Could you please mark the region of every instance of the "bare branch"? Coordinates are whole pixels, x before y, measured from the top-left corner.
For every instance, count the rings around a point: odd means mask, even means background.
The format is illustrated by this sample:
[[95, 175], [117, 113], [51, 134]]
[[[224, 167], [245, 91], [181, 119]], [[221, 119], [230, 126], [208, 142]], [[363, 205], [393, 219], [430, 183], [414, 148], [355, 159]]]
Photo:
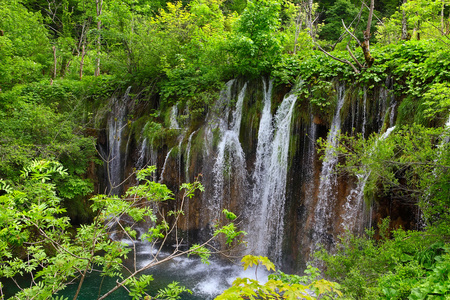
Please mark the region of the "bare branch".
[[359, 74], [360, 72], [351, 62], [345, 59], [340, 59], [332, 55], [325, 50], [317, 44], [316, 45], [320, 51], [321, 51], [331, 58], [343, 63], [347, 64], [352, 67], [356, 74]]
[[[374, 13], [373, 14], [373, 15], [377, 20], [379, 22], [384, 26], [384, 24], [380, 18]], [[361, 0], [363, 6], [370, 10], [370, 7], [365, 3], [366, 2], [362, 0], [362, 2]]]
[[363, 69], [364, 67], [362, 65], [354, 55], [350, 47], [348, 42], [346, 46], [346, 47], [350, 55], [355, 62], [358, 66], [359, 68]]
[[359, 46], [362, 47], [362, 45], [358, 38], [351, 32], [350, 31], [346, 26], [343, 20], [341, 20], [344, 28], [345, 29], [347, 33], [349, 33], [352, 38], [356, 40]]

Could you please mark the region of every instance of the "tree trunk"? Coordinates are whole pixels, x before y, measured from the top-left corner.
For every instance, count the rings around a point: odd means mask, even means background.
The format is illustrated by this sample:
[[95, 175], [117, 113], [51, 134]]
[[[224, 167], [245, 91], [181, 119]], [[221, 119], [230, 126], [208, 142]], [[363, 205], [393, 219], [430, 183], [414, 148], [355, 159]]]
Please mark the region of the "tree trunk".
[[57, 61], [56, 50], [56, 46], [53, 46], [52, 49], [53, 49], [54, 63], [53, 78], [54, 79], [56, 78], [57, 70]]
[[97, 61], [95, 73], [95, 76], [99, 76], [100, 74], [100, 64], [101, 44], [101, 36], [100, 32], [101, 28], [101, 22], [100, 17], [102, 13], [103, 0], [96, 0], [97, 23], [97, 30], [98, 34], [97, 43]]
[[80, 80], [82, 79], [83, 73], [84, 60], [85, 54], [85, 47], [86, 46], [82, 45], [81, 61], [80, 62]]
[[312, 39], [313, 43], [315, 40], [315, 34], [313, 28], [313, 22], [314, 24], [313, 17], [313, 0], [309, 0], [307, 6], [307, 22], [308, 20], [307, 26], [309, 27], [310, 35]]
[[371, 0], [370, 3], [369, 11], [369, 15], [367, 21], [367, 26], [365, 31], [364, 32], [364, 40], [362, 44], [361, 45], [366, 63], [367, 63], [367, 67], [371, 67], [375, 59], [371, 56], [370, 51], [370, 45], [371, 29], [371, 25], [373, 16], [374, 6], [374, 0]]
[[297, 50], [297, 45], [299, 33], [301, 32], [302, 28], [302, 24], [303, 22], [301, 18], [302, 12], [302, 4], [300, 4], [299, 9], [298, 15], [296, 21], [296, 29], [294, 43], [294, 52], [292, 53], [296, 54]]
[[[401, 39], [404, 40], [408, 40], [408, 36], [407, 23], [406, 13], [404, 9], [402, 9], [402, 30]], [[403, 4], [406, 4], [407, 2], [407, 0], [403, 0]]]
[[442, 0], [441, 17], [441, 34], [444, 35], [445, 35], [445, 31], [444, 14], [445, 4], [444, 0]]

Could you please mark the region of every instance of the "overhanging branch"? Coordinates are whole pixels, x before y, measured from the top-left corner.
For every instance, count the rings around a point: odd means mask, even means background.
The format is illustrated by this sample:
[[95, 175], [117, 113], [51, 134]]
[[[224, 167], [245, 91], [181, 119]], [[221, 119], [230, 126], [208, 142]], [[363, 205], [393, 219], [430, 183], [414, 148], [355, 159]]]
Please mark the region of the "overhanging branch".
[[321, 51], [331, 58], [343, 63], [347, 64], [352, 67], [355, 72], [355, 73], [359, 74], [360, 72], [351, 62], [345, 59], [341, 59], [334, 56], [329, 53], [320, 46], [317, 43], [316, 45], [320, 51]]

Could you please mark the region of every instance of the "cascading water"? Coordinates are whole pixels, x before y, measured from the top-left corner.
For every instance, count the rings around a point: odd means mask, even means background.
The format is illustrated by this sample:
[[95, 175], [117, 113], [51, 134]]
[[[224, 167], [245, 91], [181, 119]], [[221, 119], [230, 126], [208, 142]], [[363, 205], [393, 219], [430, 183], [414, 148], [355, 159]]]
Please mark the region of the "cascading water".
[[[286, 96], [273, 115], [271, 101], [279, 103], [281, 95], [276, 93], [272, 96], [273, 85], [271, 81], [263, 82], [263, 99], [254, 99], [261, 96], [261, 91], [251, 88], [262, 84], [251, 83], [247, 86], [236, 80], [228, 82], [220, 97], [209, 110], [204, 123], [177, 123], [177, 106], [169, 107], [170, 119], [166, 114], [165, 125], [178, 134], [178, 139], [171, 137], [170, 141], [158, 142], [159, 148], [151, 149], [151, 136], [129, 145], [140, 145], [140, 150], [135, 152], [136, 168], [159, 164], [160, 179], [173, 187], [178, 177], [178, 183], [191, 181], [195, 171], [203, 174], [204, 193], [185, 202], [184, 215], [178, 223], [183, 243], [197, 242], [210, 236], [209, 222], [222, 217], [221, 210], [227, 208], [241, 216], [239, 229], [247, 231], [248, 250], [253, 254], [267, 256], [273, 261], [284, 268], [289, 268], [288, 263], [294, 268], [301, 266], [307, 260], [314, 243], [322, 243], [331, 248], [335, 237], [344, 227], [357, 232], [365, 223], [360, 222], [364, 213], [363, 190], [368, 174], [361, 174], [357, 182], [344, 182], [332, 172], [337, 161], [332, 149], [326, 149], [326, 163], [319, 162], [315, 144], [318, 137], [325, 137], [327, 126], [321, 115], [312, 115], [311, 120], [303, 113], [293, 122], [293, 111], [298, 101], [294, 95]], [[343, 112], [345, 86], [341, 83], [337, 88], [337, 104], [327, 142], [336, 147], [340, 130], [356, 134], [359, 129], [365, 137], [375, 130], [394, 122], [396, 104], [391, 93], [385, 90], [362, 89], [363, 96], [350, 103], [349, 111]], [[253, 103], [263, 104], [262, 111], [254, 112]], [[251, 115], [243, 119], [244, 107], [249, 108]], [[111, 149], [119, 149], [110, 139]], [[122, 116], [111, 119], [118, 124]], [[257, 135], [252, 131], [259, 125]], [[259, 116], [259, 123], [253, 122]], [[289, 152], [290, 142], [293, 153]], [[341, 116], [346, 116], [346, 120], [341, 120]], [[177, 156], [178, 164], [173, 164]], [[307, 111], [310, 107], [301, 107]], [[349, 95], [356, 95], [349, 90]], [[294, 256], [298, 261], [292, 262]], [[379, 120], [386, 120], [385, 124]], [[283, 256], [280, 260], [283, 247]], [[292, 135], [295, 139], [290, 141]]]
[[[353, 231], [355, 233], [362, 233], [364, 226], [363, 216], [364, 214], [364, 205], [363, 200], [364, 192], [364, 188], [370, 173], [364, 172], [356, 176], [358, 181], [356, 187], [352, 189], [346, 197], [346, 201], [343, 206], [344, 209], [341, 215], [341, 228], [347, 230]], [[379, 118], [377, 118], [377, 122], [378, 128], [382, 129], [385, 114], [389, 113], [389, 124], [391, 127], [380, 137], [380, 141], [386, 138], [394, 128], [395, 116], [396, 103], [394, 95], [389, 89], [391, 79], [388, 77], [385, 83], [386, 87], [380, 88], [378, 110]], [[363, 93], [363, 103], [364, 107], [363, 114], [363, 124], [362, 133], [364, 138], [366, 123], [367, 90], [364, 86]], [[390, 105], [388, 111], [386, 109], [388, 97]]]
[[258, 137], [258, 148], [255, 169], [253, 176], [255, 183], [253, 191], [253, 207], [248, 229], [250, 238], [250, 248], [259, 255], [269, 256], [274, 261], [278, 263], [281, 257], [281, 250], [284, 226], [284, 211], [287, 175], [288, 163], [288, 154], [291, 131], [291, 123], [294, 107], [298, 96], [292, 94], [285, 97], [282, 102], [276, 113], [274, 130], [272, 129], [270, 111], [270, 84], [269, 88], [265, 95], [265, 104]]
[[170, 129], [180, 129], [180, 127], [177, 121], [178, 108], [177, 105], [173, 105], [175, 106], [172, 106], [170, 117]]
[[330, 130], [328, 134], [327, 142], [328, 146], [325, 153], [325, 159], [323, 163], [320, 177], [318, 201], [317, 202], [314, 214], [315, 216], [313, 228], [313, 242], [329, 245], [334, 241], [330, 232], [333, 232], [332, 223], [334, 206], [337, 196], [337, 177], [333, 170], [338, 160], [335, 154], [335, 148], [337, 145], [341, 127], [341, 119], [340, 114], [344, 101], [345, 85], [341, 83], [337, 88], [337, 106], [335, 114], [333, 118]]
[[366, 87], [363, 87], [363, 117], [362, 134], [363, 139], [365, 136], [365, 131], [367, 124], [367, 91]]
[[146, 160], [147, 150], [148, 145], [147, 144], [147, 138], [144, 138], [144, 139], [142, 142], [138, 152], [138, 158], [136, 162], [135, 167], [138, 170], [144, 168]]
[[[364, 224], [363, 220], [364, 210], [364, 189], [367, 181], [371, 173], [363, 166], [363, 172], [357, 175], [358, 182], [355, 188], [350, 191], [346, 198], [346, 201], [344, 205], [344, 212], [342, 216], [342, 223], [341, 225], [343, 229], [348, 230], [355, 232], [362, 233]], [[385, 140], [395, 128], [395, 125], [386, 130], [379, 138], [373, 147], [376, 148], [379, 140]], [[373, 149], [367, 154], [370, 155], [373, 153]]]
[[251, 210], [259, 201], [262, 193], [261, 187], [261, 183], [268, 168], [269, 159], [271, 147], [271, 142], [273, 138], [273, 132], [271, 108], [271, 97], [273, 85], [273, 81], [270, 81], [267, 89], [266, 82], [263, 80], [264, 88], [264, 105], [259, 126], [258, 135], [258, 139], [255, 164], [252, 178], [253, 180], [253, 189], [250, 207]]
[[[227, 207], [232, 199], [231, 195], [233, 192], [244, 193], [247, 189], [247, 176], [245, 155], [239, 140], [239, 133], [242, 115], [243, 100], [245, 95], [247, 84], [245, 84], [239, 94], [235, 109], [233, 113], [231, 122], [228, 127], [226, 120], [222, 119], [219, 122], [222, 136], [217, 148], [217, 154], [214, 166], [213, 165], [214, 187], [213, 202], [208, 208], [212, 211], [209, 215], [214, 217], [214, 219], [218, 219], [222, 208]], [[223, 116], [228, 119], [228, 114]]]
[[316, 154], [315, 143], [317, 139], [317, 125], [314, 121], [314, 116], [311, 116], [310, 126], [309, 129], [307, 143], [307, 149], [305, 152], [306, 159], [303, 160], [306, 164], [306, 169], [304, 181], [308, 183], [305, 190], [305, 197], [304, 202], [307, 207], [313, 204], [314, 198], [314, 192], [315, 188], [314, 183], [314, 178], [315, 166]]
[[[185, 158], [184, 166], [182, 164], [181, 156], [182, 154], [182, 150], [181, 146], [182, 140], [181, 138], [180, 141], [178, 148], [179, 156], [179, 171], [178, 169], [179, 175], [178, 173], [179, 177], [180, 178], [184, 172], [184, 180], [187, 184], [188, 183], [190, 182], [189, 171], [190, 155], [190, 151], [192, 139], [193, 135], [198, 131], [194, 131], [189, 135], [188, 142], [186, 147]], [[187, 230], [188, 229], [190, 224], [190, 198], [186, 196], [184, 208], [184, 226]], [[189, 235], [187, 234], [185, 238], [185, 242], [189, 245]], [[181, 181], [179, 179], [179, 185], [181, 185]]]
[[185, 167], [185, 171], [184, 169], [185, 174], [186, 182], [189, 182], [189, 172], [190, 158], [191, 152], [190, 154], [192, 142], [192, 137], [196, 134], [198, 130], [196, 130], [189, 135], [188, 142], [186, 148], [186, 152]]
[[159, 181], [161, 184], [164, 180], [164, 175], [166, 167], [170, 154], [173, 149], [172, 147], [167, 153], [166, 157], [164, 161], [163, 167], [162, 168], [160, 177]]
[[108, 141], [109, 150], [106, 158], [107, 174], [107, 181], [108, 193], [112, 194], [116, 194], [120, 193], [120, 186], [122, 182], [124, 162], [121, 153], [121, 145], [123, 141], [123, 129], [127, 126], [126, 117], [126, 107], [128, 100], [131, 87], [130, 85], [122, 98], [113, 98], [112, 109], [107, 121], [108, 129]]

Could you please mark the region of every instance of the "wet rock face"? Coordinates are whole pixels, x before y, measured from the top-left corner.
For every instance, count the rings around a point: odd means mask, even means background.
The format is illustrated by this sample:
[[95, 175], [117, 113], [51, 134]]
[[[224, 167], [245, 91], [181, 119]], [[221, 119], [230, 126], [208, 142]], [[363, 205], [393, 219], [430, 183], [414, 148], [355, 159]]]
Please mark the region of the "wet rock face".
[[[394, 122], [396, 103], [389, 91], [381, 87], [370, 91], [360, 87], [350, 88], [337, 84], [342, 90], [333, 101], [343, 100], [335, 111], [333, 120], [325, 120], [318, 116], [310, 114], [311, 109], [305, 101], [298, 102], [291, 98], [284, 87], [272, 89], [270, 81], [259, 80], [254, 82], [230, 81], [208, 113], [203, 123], [194, 127], [179, 128], [177, 137], [167, 141], [160, 141], [157, 147], [126, 126], [118, 142], [110, 138], [112, 125], [106, 131], [99, 131], [98, 148], [107, 153], [118, 147], [117, 155], [122, 163], [119, 178], [128, 178], [133, 171], [146, 165], [157, 165], [155, 180], [165, 184], [175, 193], [175, 200], [168, 202], [166, 209], [178, 209], [181, 204], [182, 193], [178, 187], [182, 182], [191, 182], [200, 174], [205, 191], [184, 202], [184, 215], [177, 221], [185, 243], [192, 243], [204, 240], [211, 235], [215, 223], [224, 220], [220, 212], [225, 208], [239, 215], [239, 229], [248, 231], [249, 249], [253, 254], [269, 256], [287, 271], [295, 272], [304, 267], [312, 251], [316, 250], [319, 242], [331, 250], [339, 235], [347, 229], [355, 233], [362, 233], [365, 227], [374, 226], [383, 218], [390, 215], [393, 226], [414, 227], [416, 222], [414, 206], [384, 197], [370, 207], [363, 202], [356, 179], [341, 175], [324, 173], [325, 163], [320, 160], [316, 143], [317, 138], [328, 139], [334, 127], [339, 126], [340, 132], [353, 134], [362, 133], [367, 137], [371, 133], [392, 126]], [[137, 118], [145, 116], [146, 111], [129, 111]], [[98, 173], [101, 178], [109, 173], [106, 167]], [[124, 188], [136, 183], [131, 177], [125, 183]], [[182, 112], [171, 109], [176, 114]], [[323, 182], [328, 175], [328, 183]], [[108, 116], [114, 120], [118, 117]], [[176, 115], [170, 120], [176, 120]]]

